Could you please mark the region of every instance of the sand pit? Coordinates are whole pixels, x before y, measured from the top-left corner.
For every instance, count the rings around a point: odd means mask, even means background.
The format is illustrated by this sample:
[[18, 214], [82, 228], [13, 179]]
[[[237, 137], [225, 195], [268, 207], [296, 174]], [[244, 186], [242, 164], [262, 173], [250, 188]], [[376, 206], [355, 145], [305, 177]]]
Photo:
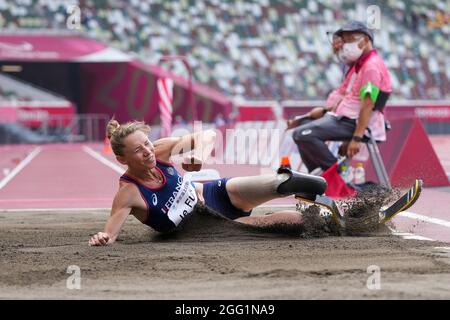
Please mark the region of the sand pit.
[[[162, 237], [130, 216], [116, 244], [105, 247], [88, 247], [87, 242], [90, 235], [102, 229], [109, 212], [104, 210], [63, 211], [65, 210], [32, 212], [0, 212], [0, 298], [43, 299], [317, 299], [335, 299], [450, 298], [450, 256], [443, 248], [446, 244], [428, 241], [406, 240], [382, 230], [369, 236], [299, 236], [255, 231], [210, 215], [199, 215], [187, 223], [182, 231], [169, 237]], [[380, 268], [380, 290], [371, 290], [367, 287], [368, 267], [374, 265]], [[80, 289], [68, 289], [67, 284], [69, 266], [79, 267], [81, 277]], [[273, 207], [257, 208], [254, 214], [262, 214], [277, 210]]]

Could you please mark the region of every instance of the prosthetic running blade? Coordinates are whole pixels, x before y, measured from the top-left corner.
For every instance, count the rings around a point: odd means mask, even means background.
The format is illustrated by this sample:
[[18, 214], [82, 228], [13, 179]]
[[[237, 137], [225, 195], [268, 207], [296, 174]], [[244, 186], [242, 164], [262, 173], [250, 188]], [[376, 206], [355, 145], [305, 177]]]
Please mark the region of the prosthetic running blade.
[[[414, 183], [405, 194], [404, 194], [392, 204], [387, 207], [383, 208], [379, 213], [379, 224], [385, 223], [394, 217], [399, 213], [404, 211], [411, 207], [417, 200], [421, 193], [423, 185], [423, 181], [420, 179], [416, 179]], [[346, 226], [345, 225], [343, 215], [340, 210], [335, 201], [329, 197], [324, 195], [320, 196], [316, 196], [314, 200], [302, 197], [301, 195], [296, 195], [296, 199], [300, 201], [312, 204], [324, 208], [331, 213], [332, 218], [342, 227]]]
[[423, 185], [423, 181], [420, 179], [416, 179], [412, 187], [395, 202], [386, 208], [382, 209], [380, 212], [380, 223], [384, 223], [390, 220], [399, 213], [404, 211], [411, 207], [415, 203], [419, 197], [421, 193]]

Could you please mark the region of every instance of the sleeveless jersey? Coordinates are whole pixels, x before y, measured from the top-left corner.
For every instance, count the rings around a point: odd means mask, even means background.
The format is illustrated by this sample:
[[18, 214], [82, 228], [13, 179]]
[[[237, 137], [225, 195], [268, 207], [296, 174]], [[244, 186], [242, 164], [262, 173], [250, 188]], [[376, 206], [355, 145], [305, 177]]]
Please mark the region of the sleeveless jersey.
[[159, 232], [167, 232], [172, 230], [178, 226], [184, 218], [191, 213], [198, 200], [194, 184], [190, 178], [191, 174], [186, 174], [183, 178], [173, 165], [157, 160], [156, 169], [163, 175], [163, 183], [161, 187], [157, 188], [150, 188], [133, 178], [125, 174], [119, 178], [126, 182], [135, 184], [139, 190], [147, 206], [147, 219], [144, 223]]

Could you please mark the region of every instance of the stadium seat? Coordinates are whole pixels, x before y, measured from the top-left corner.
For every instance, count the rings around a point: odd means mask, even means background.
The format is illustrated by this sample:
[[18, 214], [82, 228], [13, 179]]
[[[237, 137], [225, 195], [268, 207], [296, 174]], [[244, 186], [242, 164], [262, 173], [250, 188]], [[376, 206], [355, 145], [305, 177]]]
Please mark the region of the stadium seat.
[[[81, 32], [140, 58], [144, 62], [157, 64], [161, 55], [186, 55], [193, 67], [193, 75], [195, 80], [218, 90], [231, 97], [242, 96], [248, 100], [268, 100], [273, 99], [298, 100], [324, 100], [327, 92], [336, 87], [335, 79], [339, 77], [326, 31], [334, 30], [344, 22], [358, 17], [362, 5], [348, 0], [340, 0], [340, 6], [329, 0], [310, 2], [301, 0], [295, 1], [187, 1], [171, 2], [156, 0], [150, 2], [120, 0], [112, 2], [97, 0], [91, 0], [80, 3], [82, 21]], [[407, 0], [402, 2], [393, 0], [374, 0], [372, 4], [379, 5], [383, 13], [383, 27], [375, 32], [375, 46], [386, 59], [387, 65], [396, 81], [396, 88], [392, 100], [450, 98], [448, 90], [448, 67], [433, 71], [433, 57], [439, 66], [450, 66], [450, 25], [443, 23], [449, 10], [448, 3], [436, 0], [424, 1]], [[2, 30], [33, 29], [67, 30], [65, 24], [66, 8], [64, 3], [45, 0], [24, 1], [12, 0], [0, 6]], [[175, 67], [174, 72], [184, 77], [184, 68]], [[439, 85], [439, 79], [443, 79], [443, 85]]]

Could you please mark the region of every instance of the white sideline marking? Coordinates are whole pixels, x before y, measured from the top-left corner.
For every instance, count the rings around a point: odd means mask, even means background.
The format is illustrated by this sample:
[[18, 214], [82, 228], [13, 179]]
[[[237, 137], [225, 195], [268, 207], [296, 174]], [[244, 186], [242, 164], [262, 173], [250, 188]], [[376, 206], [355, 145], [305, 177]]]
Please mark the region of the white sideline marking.
[[412, 233], [397, 231], [394, 229], [388, 226], [389, 229], [393, 235], [403, 237], [401, 238], [408, 239], [426, 241], [436, 241], [433, 239], [429, 238], [418, 235], [412, 234]]
[[434, 241], [433, 239], [418, 235], [416, 235], [411, 233], [401, 232], [397, 232], [395, 231], [391, 234], [402, 237], [404, 239], [416, 240], [429, 241]]
[[434, 249], [444, 251], [450, 253], [450, 247], [434, 247]]
[[118, 165], [112, 162], [91, 148], [86, 146], [83, 146], [83, 150], [94, 158], [115, 171], [122, 175], [126, 170]]
[[41, 147], [37, 147], [24, 159], [5, 177], [0, 181], [0, 189], [1, 189], [6, 186], [6, 184], [10, 181], [24, 168], [41, 152], [42, 148]]
[[[429, 223], [441, 226], [450, 228], [450, 221], [445, 220], [426, 216], [418, 214], [409, 211], [405, 211], [398, 214], [398, 215], [406, 218], [418, 220]], [[432, 239], [418, 235], [415, 235], [411, 233], [399, 232], [395, 231], [391, 229], [392, 233], [395, 235], [400, 236], [405, 239], [411, 239], [429, 241], [434, 241], [434, 239]]]
[[[409, 211], [403, 211], [398, 214], [398, 216], [402, 216], [403, 217], [413, 219], [418, 219], [428, 223], [436, 224], [442, 226], [450, 228], [450, 221], [445, 220], [431, 217], [419, 214]], [[292, 205], [284, 205], [280, 204], [280, 205], [275, 204], [272, 206], [281, 207], [292, 207]]]
[[412, 219], [418, 219], [423, 221], [426, 222], [450, 228], [450, 221], [447, 221], [442, 219], [434, 218], [422, 215], [407, 211], [405, 211], [398, 214], [400, 216]]

